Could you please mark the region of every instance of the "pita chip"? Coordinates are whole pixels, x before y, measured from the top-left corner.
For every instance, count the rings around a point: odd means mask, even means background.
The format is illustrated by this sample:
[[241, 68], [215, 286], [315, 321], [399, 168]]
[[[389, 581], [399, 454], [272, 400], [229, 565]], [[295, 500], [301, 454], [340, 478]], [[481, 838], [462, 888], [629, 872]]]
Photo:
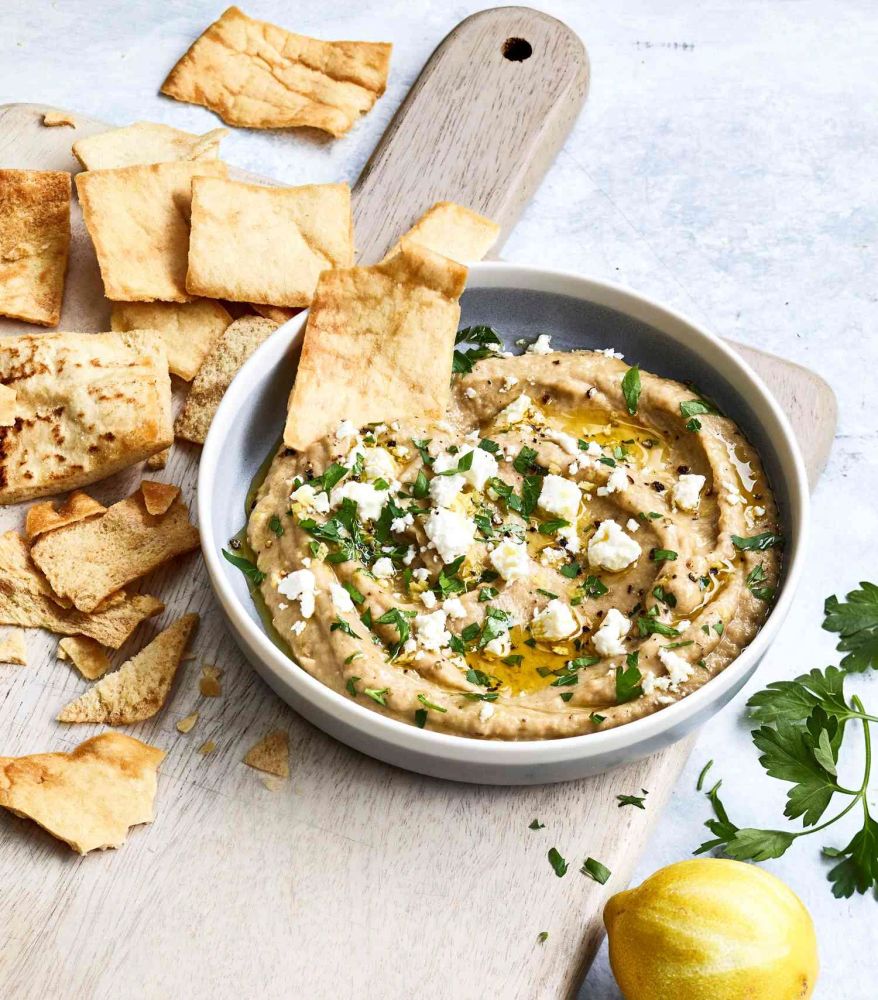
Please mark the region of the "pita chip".
[[0, 428], [0, 505], [67, 491], [100, 480], [172, 444], [171, 387], [162, 340], [150, 330], [126, 333], [57, 333], [0, 338], [0, 381], [16, 393], [16, 424]]
[[171, 452], [170, 447], [148, 457], [145, 463], [145, 467], [151, 471], [159, 471], [165, 468]]
[[0, 315], [44, 326], [57, 326], [60, 316], [70, 242], [70, 211], [71, 175], [65, 171], [0, 170]]
[[346, 41], [328, 42], [293, 33], [275, 25], [250, 18], [236, 7], [230, 7], [198, 38], [170, 72], [160, 91], [177, 100], [203, 105], [217, 113], [227, 124], [254, 128], [315, 127], [337, 137], [348, 131], [361, 115], [366, 114], [385, 91], [392, 45], [385, 43]]
[[110, 666], [110, 660], [106, 649], [94, 640], [87, 637], [78, 635], [61, 639], [58, 649], [59, 658], [68, 660], [73, 664], [83, 677], [89, 680], [97, 680], [107, 672]]
[[75, 128], [77, 127], [77, 121], [70, 115], [63, 112], [48, 112], [43, 115], [42, 124], [47, 127], [69, 126]]
[[251, 316], [238, 319], [230, 325], [216, 343], [195, 378], [183, 409], [176, 421], [174, 428], [176, 436], [201, 444], [205, 441], [210, 424], [225, 392], [240, 368], [251, 355], [277, 328], [277, 324], [264, 318]]
[[13, 426], [16, 418], [16, 412], [17, 394], [15, 390], [1, 383], [0, 384], [0, 427], [9, 427]]
[[177, 498], [160, 517], [150, 514], [146, 508], [144, 493], [139, 490], [127, 498], [111, 506], [101, 517], [70, 525], [39, 537], [31, 548], [31, 556], [35, 564], [45, 575], [55, 595], [62, 600], [69, 600], [79, 610], [87, 613], [94, 612], [107, 598], [126, 584], [142, 576], [175, 557], [195, 549], [199, 544], [198, 530], [190, 523], [187, 506]]
[[440, 420], [449, 401], [453, 346], [460, 314], [459, 300], [466, 280], [466, 267], [406, 240], [397, 254], [374, 266], [323, 271], [306, 325], [300, 361], [289, 404], [283, 443], [298, 450], [333, 432], [344, 418], [359, 426], [371, 421], [401, 419]]
[[0, 664], [27, 665], [27, 653], [23, 630], [8, 631], [0, 640]]
[[169, 370], [186, 381], [192, 380], [214, 343], [232, 321], [232, 317], [220, 303], [206, 299], [198, 299], [188, 303], [154, 302], [113, 303], [111, 313], [111, 326], [114, 331], [126, 331], [145, 329], [158, 331], [165, 344]]
[[402, 240], [408, 240], [463, 264], [482, 260], [497, 240], [500, 230], [499, 225], [467, 208], [453, 202], [445, 201], [433, 205], [388, 253], [388, 257], [399, 251]]
[[106, 510], [104, 506], [82, 491], [74, 491], [56, 509], [54, 501], [43, 501], [33, 505], [27, 511], [25, 523], [25, 533], [31, 542], [38, 536], [47, 532], [85, 519], [103, 514]]
[[253, 310], [261, 316], [271, 320], [279, 325], [289, 321], [302, 311], [300, 308], [291, 308], [275, 306], [259, 303], [251, 303]]
[[226, 176], [226, 166], [218, 161], [186, 161], [133, 166], [110, 170], [87, 171], [76, 175], [76, 186], [86, 226], [94, 244], [107, 298], [116, 301], [151, 301], [185, 302], [190, 299], [185, 287], [189, 241], [189, 222], [192, 178], [199, 175]]
[[172, 484], [161, 483], [147, 480], [142, 480], [141, 489], [144, 501], [144, 505], [148, 513], [155, 516], [160, 516], [166, 513], [175, 500], [180, 496], [180, 488]]
[[164, 607], [162, 602], [149, 595], [121, 593], [94, 614], [85, 614], [71, 607], [63, 607], [57, 600], [45, 578], [34, 565], [24, 539], [15, 530], [0, 535], [0, 623], [25, 627], [41, 627], [57, 634], [89, 636], [101, 644], [117, 650], [142, 621], [161, 612]]
[[180, 161], [215, 160], [219, 157], [219, 144], [229, 130], [219, 128], [202, 135], [190, 133], [162, 124], [147, 122], [137, 122], [132, 125], [114, 129], [81, 139], [73, 144], [72, 151], [85, 170], [114, 169], [131, 166]]
[[320, 273], [327, 268], [352, 266], [354, 256], [350, 189], [347, 184], [328, 184], [283, 188], [206, 177], [193, 179], [191, 229], [186, 287], [190, 293], [247, 302], [299, 308], [310, 303]]
[[148, 645], [113, 673], [105, 676], [80, 697], [63, 708], [57, 717], [57, 721], [68, 723], [103, 723], [111, 725], [126, 725], [136, 723], [152, 717], [163, 707], [169, 693], [187, 642], [199, 619], [198, 614], [187, 614], [161, 633]]
[[0, 757], [0, 805], [20, 817], [30, 819], [82, 855], [96, 849], [117, 848], [123, 844], [131, 826], [152, 822], [157, 781], [156, 770], [166, 754], [161, 750], [122, 734], [107, 732], [86, 741], [69, 753], [47, 753], [16, 758]]
[[287, 731], [281, 730], [276, 730], [271, 732], [251, 748], [243, 759], [244, 763], [253, 768], [278, 777], [289, 778], [289, 743]]

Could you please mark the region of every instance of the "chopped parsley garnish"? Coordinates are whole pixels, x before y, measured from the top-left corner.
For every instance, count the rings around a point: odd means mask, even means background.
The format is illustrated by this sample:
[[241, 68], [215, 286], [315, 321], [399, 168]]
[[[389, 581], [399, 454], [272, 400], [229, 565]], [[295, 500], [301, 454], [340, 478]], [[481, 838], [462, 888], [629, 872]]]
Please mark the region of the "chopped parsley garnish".
[[342, 585], [349, 595], [355, 604], [362, 604], [365, 600], [364, 595], [350, 582], [343, 581]]
[[489, 601], [496, 597], [499, 592], [496, 587], [485, 586], [480, 589], [479, 593], [478, 602], [483, 603]]
[[608, 594], [608, 589], [598, 577], [589, 575], [582, 586], [585, 593], [588, 597], [596, 598]]
[[222, 553], [225, 559], [241, 571], [250, 582], [258, 587], [265, 579], [265, 574], [257, 568], [253, 562], [246, 558], [232, 553], [222, 548]]
[[428, 713], [426, 709], [421, 708], [414, 711], [415, 723], [417, 727], [423, 729], [426, 725]]
[[333, 461], [321, 475], [311, 480], [309, 485], [316, 490], [325, 492], [328, 494], [331, 490], [350, 471], [347, 467]]
[[714, 406], [704, 399], [693, 399], [695, 400], [684, 401], [679, 404], [681, 414], [685, 418], [695, 417], [699, 415], [710, 414], [715, 414], [718, 412]]
[[474, 344], [478, 346], [467, 351], [454, 350], [452, 372], [458, 374], [467, 374], [472, 371], [475, 362], [490, 356], [496, 353], [496, 349], [502, 347], [502, 342], [496, 331], [488, 325], [475, 325], [458, 331], [455, 341], [455, 345], [466, 344]]
[[352, 676], [347, 679], [345, 686], [347, 691], [352, 697], [356, 697], [358, 693], [356, 688], [356, 684], [361, 678], [358, 676]]
[[836, 649], [847, 654], [841, 661], [841, 667], [848, 671], [861, 672], [869, 668], [878, 669], [878, 587], [868, 582], [862, 582], [859, 589], [846, 594], [846, 602], [841, 602], [833, 595], [825, 601], [823, 629], [838, 634], [840, 639]]
[[523, 475], [529, 472], [534, 464], [537, 454], [536, 450], [524, 445], [513, 460], [513, 468], [518, 472]]
[[569, 526], [570, 522], [563, 519], [557, 518], [542, 522], [538, 527], [539, 533], [545, 535], [554, 535], [561, 529]]
[[775, 587], [761, 585], [767, 578], [762, 564], [761, 563], [753, 568], [746, 578], [746, 585], [757, 599], [767, 602], [771, 601], [775, 593]]
[[653, 615], [637, 617], [637, 626], [639, 634], [642, 637], [654, 634], [658, 634], [667, 637], [676, 638], [681, 634], [680, 631], [660, 621]]
[[380, 689], [364, 688], [363, 693], [379, 704], [386, 707], [386, 695], [390, 689], [386, 687]]
[[544, 829], [545, 825], [535, 818], [529, 825], [529, 830], [537, 830]]
[[653, 588], [652, 594], [656, 599], [670, 608], [676, 607], [677, 601], [675, 596], [671, 593], [665, 590], [663, 586], [658, 585]]
[[641, 684], [642, 676], [638, 666], [639, 652], [632, 652], [626, 658], [626, 669], [617, 668], [615, 674], [616, 699], [619, 704], [626, 703], [642, 696], [643, 692]]
[[549, 849], [547, 857], [551, 866], [557, 877], [563, 877], [566, 873], [569, 867], [567, 862], [561, 855], [555, 847]]
[[595, 725], [599, 725], [606, 721], [606, 716], [601, 715], [595, 712], [592, 712], [589, 717], [590, 721], [594, 723]]
[[732, 542], [737, 549], [744, 551], [763, 551], [770, 548], [783, 545], [784, 540], [782, 535], [777, 534], [770, 532], [764, 532], [755, 536], [747, 537], [732, 535]]
[[618, 806], [620, 808], [627, 806], [632, 806], [645, 811], [645, 799], [648, 794], [647, 789], [641, 789], [642, 796], [631, 795], [627, 794], [617, 794]]
[[488, 606], [478, 642], [477, 649], [483, 649], [490, 642], [503, 636], [508, 632], [508, 623], [509, 617], [508, 613], [498, 608]]
[[711, 758], [704, 766], [698, 776], [696, 787], [696, 791], [702, 791], [704, 782], [705, 779], [714, 762]]
[[442, 713], [446, 713], [447, 709], [428, 700], [424, 694], [418, 694], [417, 699], [425, 708]]
[[616, 462], [613, 458], [606, 456], [602, 456], [598, 458], [598, 461], [610, 467], [616, 468]]
[[512, 667], [520, 666], [523, 661], [523, 656], [518, 654], [512, 654], [502, 658], [501, 662], [505, 665]]
[[562, 576], [569, 579], [573, 579], [581, 572], [581, 568], [579, 564], [575, 562], [571, 562], [561, 567], [559, 571]]
[[268, 526], [270, 530], [274, 533], [277, 538], [284, 534], [284, 528], [279, 517], [275, 514], [270, 518]]
[[398, 636], [398, 641], [391, 652], [392, 657], [398, 656], [404, 643], [406, 642], [410, 634], [410, 619], [415, 617], [415, 611], [403, 611], [397, 608], [392, 608], [383, 614], [376, 620], [376, 624], [384, 624], [391, 625], [396, 629]]
[[484, 438], [480, 442], [478, 447], [483, 450], [492, 454], [496, 454], [499, 450], [499, 445], [495, 440]]
[[440, 476], [445, 477], [450, 477], [459, 473], [469, 471], [472, 467], [474, 452], [470, 450], [460, 457], [456, 466], [437, 474]]
[[678, 557], [677, 552], [667, 549], [657, 548], [653, 548], [650, 553], [650, 557], [654, 562], [669, 561], [675, 561]]
[[350, 625], [340, 618], [335, 618], [331, 624], [330, 629], [331, 632], [340, 631], [349, 636], [356, 639], [361, 638], [358, 634], [354, 632]]
[[428, 447], [432, 439], [411, 439], [412, 443], [418, 452], [423, 463], [428, 466], [432, 465], [435, 459], [429, 454]]
[[543, 944], [547, 940], [549, 936], [549, 932], [544, 930], [540, 932], [537, 936], [538, 943]]
[[625, 374], [622, 379], [622, 392], [625, 400], [628, 413], [632, 415], [636, 414], [639, 399], [641, 392], [641, 385], [640, 370], [638, 366], [632, 366]]
[[599, 861], [589, 856], [580, 868], [580, 872], [602, 885], [606, 883], [611, 876], [611, 871]]
[[558, 598], [558, 594], [552, 592], [541, 588], [536, 588], [536, 593], [537, 593], [551, 600]]

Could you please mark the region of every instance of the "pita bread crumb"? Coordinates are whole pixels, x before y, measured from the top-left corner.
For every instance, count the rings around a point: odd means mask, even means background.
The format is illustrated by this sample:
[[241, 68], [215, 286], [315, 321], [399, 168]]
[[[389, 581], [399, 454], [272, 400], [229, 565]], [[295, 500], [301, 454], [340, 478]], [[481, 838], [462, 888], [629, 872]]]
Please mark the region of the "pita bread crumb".
[[60, 112], [48, 112], [43, 115], [42, 124], [46, 127], [68, 126], [76, 128], [77, 124], [76, 120], [69, 114]]
[[157, 786], [156, 771], [165, 755], [163, 751], [123, 734], [108, 732], [85, 741], [69, 753], [45, 753], [16, 758], [0, 757], [0, 805], [16, 815], [33, 821], [82, 855], [96, 849], [117, 848], [123, 844], [131, 826], [152, 822], [154, 800]]
[[299, 308], [290, 308], [270, 305], [259, 303], [251, 303], [253, 310], [260, 315], [280, 325], [287, 322], [303, 310]]
[[229, 133], [227, 129], [217, 128], [203, 135], [186, 132], [163, 124], [147, 122], [136, 122], [129, 126], [113, 129], [81, 139], [73, 144], [73, 152], [85, 170], [112, 169], [130, 166], [179, 161], [214, 160], [218, 159], [220, 140]]
[[134, 494], [110, 507], [102, 516], [60, 528], [38, 538], [31, 547], [31, 558], [46, 577], [55, 594], [62, 599], [69, 599], [78, 610], [92, 613], [110, 596], [126, 584], [142, 576], [173, 558], [197, 548], [199, 544], [198, 530], [190, 523], [186, 505], [177, 498], [159, 518], [147, 512], [143, 491], [137, 490]]
[[218, 161], [186, 161], [133, 166], [110, 170], [85, 171], [76, 175], [75, 181], [85, 224], [95, 248], [107, 298], [114, 301], [131, 302], [147, 301], [185, 302], [191, 299], [185, 287], [189, 242], [189, 222], [192, 178], [200, 175], [225, 176], [226, 166]]
[[264, 787], [271, 792], [278, 792], [284, 785], [284, 780], [273, 775], [264, 775], [261, 780]]
[[96, 680], [102, 677], [110, 668], [110, 659], [106, 649], [93, 639], [83, 636], [72, 636], [61, 639], [58, 648], [58, 656], [71, 662], [84, 678], [91, 680]]
[[31, 542], [40, 535], [58, 528], [105, 513], [106, 509], [103, 505], [82, 491], [74, 491], [56, 509], [52, 500], [35, 504], [27, 510], [25, 523], [25, 533]]
[[208, 740], [201, 745], [198, 749], [198, 752], [203, 755], [207, 755], [215, 751], [217, 744], [212, 740]]
[[60, 317], [70, 242], [70, 213], [71, 175], [65, 171], [0, 170], [0, 315], [48, 327], [57, 326]]
[[276, 730], [269, 733], [249, 750], [243, 759], [244, 763], [253, 768], [281, 778], [289, 778], [289, 741], [287, 732], [283, 730]]
[[199, 715], [198, 711], [194, 711], [194, 712], [181, 719], [176, 723], [176, 727], [179, 732], [185, 734], [190, 732], [197, 722]]
[[17, 394], [15, 390], [4, 384], [0, 383], [0, 427], [9, 427], [15, 424], [17, 406], [16, 408]]
[[199, 619], [198, 614], [187, 614], [161, 633], [117, 671], [104, 677], [83, 695], [63, 708], [57, 717], [57, 721], [68, 723], [103, 723], [111, 725], [128, 725], [150, 718], [162, 708], [169, 693], [187, 642]]
[[202, 445], [205, 441], [210, 424], [224, 394], [237, 372], [254, 351], [277, 329], [277, 324], [260, 317], [243, 317], [231, 324], [219, 339], [206, 359], [194, 380], [183, 409], [173, 426], [177, 436]]
[[292, 33], [275, 25], [251, 18], [235, 7], [230, 7], [198, 38], [170, 72], [160, 91], [178, 100], [206, 106], [231, 125], [256, 128], [315, 127], [337, 137], [348, 131], [360, 116], [368, 112], [386, 88], [391, 50], [391, 44], [349, 41], [328, 42]]
[[222, 687], [220, 679], [223, 673], [221, 669], [209, 664], [203, 664], [202, 669], [201, 676], [199, 680], [199, 689], [202, 696], [214, 698], [222, 695]]
[[180, 487], [170, 484], [161, 483], [148, 480], [143, 480], [140, 487], [143, 496], [145, 508], [150, 515], [160, 516], [166, 513], [175, 500], [180, 496]]
[[214, 343], [232, 321], [232, 317], [220, 303], [207, 299], [198, 299], [189, 303], [153, 302], [112, 303], [111, 326], [114, 331], [127, 331], [137, 329], [157, 330], [164, 341], [170, 372], [187, 381], [192, 380]]
[[501, 228], [491, 220], [465, 207], [450, 201], [443, 201], [435, 204], [428, 210], [388, 253], [388, 258], [399, 251], [402, 240], [406, 239], [444, 256], [463, 264], [482, 260], [497, 240]]
[[146, 469], [153, 471], [160, 471], [165, 468], [171, 452], [171, 448], [169, 447], [147, 458], [145, 464]]
[[23, 630], [8, 631], [0, 640], [0, 664], [27, 665], [27, 653]]
[[34, 564], [24, 539], [14, 530], [0, 535], [0, 623], [25, 627], [41, 627], [60, 635], [85, 635], [110, 648], [117, 649], [124, 643], [140, 623], [164, 610], [163, 602], [149, 595], [120, 593], [92, 614], [85, 614], [71, 607], [66, 608], [59, 604], [47, 581]]
[[404, 240], [398, 253], [374, 266], [330, 270], [322, 272], [308, 318], [296, 378], [289, 400], [284, 445], [299, 450], [334, 432], [343, 418], [359, 426], [374, 421], [404, 419], [441, 420], [449, 401], [453, 346], [460, 315], [459, 298], [464, 288], [467, 268], [418, 245]]
[[352, 266], [354, 258], [350, 187], [346, 184], [322, 184], [293, 187], [265, 186], [218, 178], [193, 178], [191, 228], [186, 288], [191, 294], [289, 307], [304, 307], [311, 301], [320, 273], [327, 268]]

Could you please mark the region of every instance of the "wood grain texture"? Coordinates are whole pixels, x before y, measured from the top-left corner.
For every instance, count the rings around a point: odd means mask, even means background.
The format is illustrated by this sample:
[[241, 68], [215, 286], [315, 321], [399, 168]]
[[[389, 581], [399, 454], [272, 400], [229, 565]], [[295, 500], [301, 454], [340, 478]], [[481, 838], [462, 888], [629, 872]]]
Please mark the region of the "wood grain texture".
[[[114, 665], [186, 610], [203, 615], [193, 662], [185, 663], [169, 705], [157, 718], [125, 730], [165, 749], [155, 824], [133, 832], [122, 851], [79, 858], [25, 821], [0, 815], [0, 881], [7, 889], [0, 904], [0, 991], [14, 1000], [137, 998], [335, 998], [552, 998], [573, 994], [603, 935], [600, 915], [605, 897], [624, 886], [692, 746], [688, 740], [654, 757], [595, 779], [542, 787], [483, 787], [431, 780], [383, 765], [338, 744], [300, 719], [271, 693], [239, 655], [215, 605], [198, 555], [153, 574], [142, 586], [168, 603], [164, 616], [145, 625]], [[87, 687], [69, 666], [55, 661], [56, 638], [33, 630], [27, 635], [30, 667], [0, 667], [0, 752], [14, 754], [70, 748], [100, 727], [64, 728], [52, 721], [57, 710]], [[400, 165], [380, 144], [358, 191], [396, 192], [401, 204], [386, 229], [363, 207], [361, 249], [377, 253], [433, 199], [452, 196], [499, 217], [508, 230], [526, 196], [471, 189], [462, 176], [456, 189], [412, 191], [406, 178], [381, 181], [382, 163]], [[822, 466], [834, 419], [833, 395], [816, 375], [760, 352], [744, 350], [794, 421], [814, 482]], [[69, 143], [107, 126], [78, 116], [78, 130], [43, 128], [42, 107], [0, 107], [0, 166], [76, 170]], [[74, 204], [74, 242], [62, 329], [106, 330], [108, 314], [94, 258]], [[274, 793], [240, 760], [251, 745], [275, 727], [291, 734], [293, 780]], [[192, 503], [199, 449], [177, 441], [167, 469], [153, 477], [178, 484]], [[134, 468], [89, 491], [108, 503], [131, 491], [142, 471]], [[197, 682], [201, 661], [224, 669], [222, 698], [200, 697]], [[602, 859], [614, 873], [604, 888], [575, 872], [586, 855]], [[649, 788], [648, 810], [618, 809], [615, 794]], [[555, 879], [545, 857], [553, 845], [572, 863], [567, 878]], [[0, 509], [0, 531], [21, 525], [21, 508]], [[197, 708], [200, 720], [187, 736], [176, 731], [175, 722]], [[506, 184], [535, 184], [545, 164], [528, 176], [510, 175]], [[396, 119], [385, 143], [401, 143], [405, 137]], [[206, 739], [218, 747], [207, 757], [197, 751]], [[527, 829], [534, 817], [546, 824], [544, 831]], [[24, 325], [0, 322], [4, 335]], [[551, 932], [545, 946], [535, 940], [542, 929]], [[468, 63], [449, 63], [459, 75]]]

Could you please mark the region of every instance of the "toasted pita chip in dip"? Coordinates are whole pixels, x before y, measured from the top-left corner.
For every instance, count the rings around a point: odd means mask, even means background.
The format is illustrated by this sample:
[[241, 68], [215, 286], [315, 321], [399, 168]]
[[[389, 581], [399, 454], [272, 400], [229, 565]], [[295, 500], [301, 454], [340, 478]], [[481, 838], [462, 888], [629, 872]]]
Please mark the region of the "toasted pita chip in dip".
[[275, 322], [280, 325], [288, 321], [303, 311], [299, 308], [293, 308], [281, 307], [257, 303], [251, 303], [253, 310], [260, 315]]
[[445, 411], [450, 395], [452, 352], [460, 311], [458, 300], [465, 286], [466, 267], [405, 240], [397, 254], [375, 266], [325, 271], [320, 278], [307, 323], [296, 379], [290, 398], [284, 440], [287, 447], [302, 449], [335, 430], [343, 419], [357, 426], [373, 421], [401, 419], [438, 420]]
[[73, 664], [83, 677], [89, 680], [97, 680], [105, 674], [110, 666], [110, 660], [106, 649], [93, 639], [79, 635], [64, 638], [59, 642], [58, 653], [59, 658], [68, 660]]
[[0, 384], [0, 427], [9, 427], [14, 425], [16, 414], [16, 409], [17, 395], [16, 391], [1, 383]]
[[86, 614], [60, 604], [46, 580], [33, 563], [24, 540], [15, 530], [0, 535], [0, 623], [28, 627], [41, 627], [60, 635], [86, 635], [104, 645], [115, 649], [120, 647], [142, 621], [161, 612], [164, 607], [162, 602], [149, 595], [120, 593], [94, 614]]
[[67, 491], [100, 480], [172, 444], [171, 388], [162, 338], [147, 330], [124, 333], [58, 333], [0, 338], [0, 380], [16, 393], [14, 426], [0, 426], [0, 505]]
[[289, 740], [287, 732], [283, 730], [276, 730], [269, 733], [249, 750], [243, 759], [244, 763], [253, 768], [281, 778], [289, 778]]
[[117, 848], [123, 844], [131, 826], [152, 822], [157, 781], [155, 772], [165, 755], [163, 751], [123, 734], [108, 732], [85, 741], [68, 754], [62, 752], [0, 758], [0, 805], [16, 815], [33, 821], [81, 855], [96, 849]]
[[193, 179], [191, 229], [186, 287], [189, 293], [241, 301], [291, 307], [305, 306], [310, 302], [320, 273], [327, 268], [352, 266], [354, 255], [350, 191], [348, 184], [325, 184], [283, 188], [206, 177]]
[[65, 171], [33, 171], [8, 169], [0, 171], [0, 315], [44, 326], [55, 326], [59, 323], [70, 242], [70, 211], [71, 175]]
[[111, 314], [111, 326], [114, 331], [129, 331], [139, 329], [150, 329], [160, 332], [166, 348], [169, 371], [188, 382], [192, 380], [214, 343], [232, 321], [232, 317], [220, 303], [207, 299], [198, 299], [188, 303], [166, 302], [113, 303]]
[[73, 723], [105, 723], [111, 725], [128, 725], [150, 718], [162, 708], [169, 693], [188, 640], [199, 619], [198, 614], [187, 614], [161, 633], [148, 645], [128, 661], [117, 671], [104, 677], [79, 698], [65, 706], [57, 716], [58, 722]]
[[408, 240], [461, 263], [468, 263], [482, 260], [496, 241], [501, 228], [491, 220], [455, 202], [444, 201], [434, 204], [394, 246], [388, 253], [387, 258], [399, 251], [402, 240]]
[[180, 494], [180, 488], [174, 485], [145, 480], [140, 483], [144, 500], [144, 504], [148, 513], [155, 516], [162, 516], [170, 507]]
[[198, 38], [171, 71], [160, 91], [178, 100], [207, 106], [230, 125], [257, 128], [311, 126], [338, 137], [348, 131], [360, 116], [368, 112], [385, 90], [392, 45], [385, 43], [346, 41], [328, 42], [293, 33], [272, 24], [250, 18], [236, 7], [230, 7]]
[[71, 115], [61, 112], [48, 112], [43, 115], [42, 124], [46, 127], [50, 127], [67, 126], [77, 128], [77, 122]]
[[175, 557], [195, 549], [199, 543], [198, 530], [190, 523], [187, 506], [178, 499], [160, 516], [154, 516], [147, 511], [143, 491], [139, 491], [110, 507], [101, 517], [60, 528], [37, 539], [31, 550], [31, 558], [45, 575], [57, 597], [70, 600], [79, 611], [93, 612], [111, 595], [126, 584], [142, 576]]
[[25, 533], [31, 542], [40, 535], [64, 526], [102, 514], [106, 511], [106, 507], [82, 491], [73, 491], [65, 501], [56, 508], [53, 500], [36, 503], [28, 509], [25, 522]]
[[183, 409], [174, 426], [176, 436], [201, 444], [205, 441], [210, 424], [224, 394], [237, 372], [254, 351], [277, 329], [277, 324], [264, 318], [251, 316], [238, 319], [230, 325], [216, 343], [194, 379]]
[[0, 664], [27, 665], [27, 653], [23, 630], [17, 629], [8, 632], [0, 638]]
[[76, 175], [76, 185], [86, 226], [94, 244], [107, 298], [117, 302], [147, 301], [186, 302], [191, 298], [185, 287], [189, 241], [189, 220], [192, 178], [201, 175], [226, 176], [226, 165], [216, 161], [196, 161], [140, 165], [110, 170], [87, 171]]
[[147, 122], [137, 122], [132, 125], [114, 129], [81, 139], [72, 146], [73, 153], [86, 170], [112, 169], [131, 166], [180, 161], [214, 160], [218, 159], [220, 141], [229, 131], [220, 127], [202, 135], [186, 132], [163, 124]]

